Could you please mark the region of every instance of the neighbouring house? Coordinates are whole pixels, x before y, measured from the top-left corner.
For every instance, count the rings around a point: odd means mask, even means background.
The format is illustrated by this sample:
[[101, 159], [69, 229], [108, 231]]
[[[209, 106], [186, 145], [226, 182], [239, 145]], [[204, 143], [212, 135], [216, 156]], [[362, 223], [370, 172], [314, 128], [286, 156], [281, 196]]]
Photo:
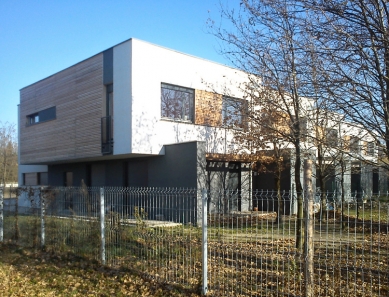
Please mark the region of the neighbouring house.
[[[247, 75], [239, 70], [135, 39], [130, 39], [28, 86], [20, 89], [19, 122], [19, 185], [80, 186], [83, 181], [87, 186], [158, 187], [173, 187], [225, 189], [249, 192], [258, 188], [269, 188], [274, 184], [271, 177], [252, 173], [250, 164], [242, 159], [227, 157], [239, 151], [239, 145], [234, 138], [234, 130], [223, 125], [232, 118], [238, 126], [245, 120], [236, 111], [247, 103], [240, 87], [247, 79]], [[249, 199], [237, 199], [235, 210], [250, 210], [253, 202]], [[290, 169], [283, 177], [283, 190], [293, 189]], [[371, 173], [371, 185], [377, 177]]]

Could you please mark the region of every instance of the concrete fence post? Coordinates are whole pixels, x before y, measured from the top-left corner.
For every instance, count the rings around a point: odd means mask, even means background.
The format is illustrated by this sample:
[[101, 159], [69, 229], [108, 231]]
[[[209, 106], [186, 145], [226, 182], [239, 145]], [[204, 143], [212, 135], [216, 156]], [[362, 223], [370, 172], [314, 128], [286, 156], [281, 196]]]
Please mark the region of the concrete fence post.
[[205, 295], [207, 294], [208, 286], [208, 280], [207, 276], [208, 268], [208, 261], [207, 250], [208, 246], [207, 237], [207, 216], [208, 218], [207, 211], [207, 202], [208, 204], [207, 190], [203, 189], [202, 192], [202, 294]]
[[3, 226], [4, 218], [4, 202], [3, 189], [4, 188], [0, 187], [0, 242], [3, 242], [4, 239], [3, 234], [4, 234], [3, 230], [4, 224]]
[[100, 200], [100, 222], [101, 246], [100, 250], [101, 252], [101, 261], [104, 266], [106, 263], [106, 259], [105, 240], [105, 205], [104, 192], [104, 188], [100, 188], [100, 196], [99, 194]]
[[40, 203], [41, 213], [40, 211], [41, 217], [41, 248], [43, 249], [45, 246], [45, 198], [43, 192], [43, 187], [40, 187], [39, 189]]
[[304, 163], [305, 198], [305, 242], [304, 246], [305, 268], [304, 274], [306, 288], [305, 295], [307, 297], [313, 297], [314, 295], [313, 284], [314, 286], [313, 260], [314, 253], [313, 234], [313, 201], [312, 178], [312, 160], [305, 160]]

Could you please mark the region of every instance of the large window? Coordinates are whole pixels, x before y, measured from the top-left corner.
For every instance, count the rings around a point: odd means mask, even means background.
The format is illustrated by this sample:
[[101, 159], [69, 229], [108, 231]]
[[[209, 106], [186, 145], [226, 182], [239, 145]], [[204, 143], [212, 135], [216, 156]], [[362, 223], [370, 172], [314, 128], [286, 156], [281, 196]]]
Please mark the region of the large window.
[[223, 121], [223, 125], [226, 127], [233, 128], [243, 128], [244, 126], [245, 121], [244, 120], [247, 109], [247, 105], [245, 100], [228, 97], [223, 97], [222, 114]]
[[27, 116], [27, 123], [26, 121], [27, 126], [35, 124], [52, 120], [56, 119], [56, 106], [49, 108]]
[[194, 116], [194, 90], [192, 89], [178, 86], [162, 83], [161, 86], [161, 115], [163, 118], [167, 118], [175, 120], [193, 122]]
[[326, 130], [326, 142], [328, 146], [332, 147], [336, 147], [338, 144], [338, 131], [335, 129], [329, 128], [327, 129]]
[[351, 136], [350, 139], [350, 152], [353, 153], [359, 153], [359, 138], [354, 136]]

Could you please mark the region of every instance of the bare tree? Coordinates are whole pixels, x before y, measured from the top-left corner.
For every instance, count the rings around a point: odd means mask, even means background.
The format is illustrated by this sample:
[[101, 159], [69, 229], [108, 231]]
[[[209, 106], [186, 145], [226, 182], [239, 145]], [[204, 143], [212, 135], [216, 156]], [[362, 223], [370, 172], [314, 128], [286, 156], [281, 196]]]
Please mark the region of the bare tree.
[[310, 11], [312, 24], [311, 34], [315, 35], [318, 52], [324, 61], [319, 70], [322, 74], [321, 88], [332, 100], [333, 108], [344, 114], [345, 120], [352, 122], [364, 131], [360, 138], [370, 137], [383, 153], [382, 166], [389, 169], [389, 34], [389, 5], [387, 1], [381, 0], [350, 0], [346, 1], [334, 0], [301, 0], [305, 8]]
[[243, 115], [244, 120], [244, 124], [241, 129], [235, 131], [235, 138], [239, 145], [239, 152], [235, 152], [243, 156], [252, 163], [252, 168], [255, 172], [270, 174], [274, 176], [276, 190], [277, 192], [277, 205], [276, 209], [277, 215], [277, 224], [282, 223], [282, 216], [284, 213], [284, 203], [281, 191], [281, 177], [282, 173], [289, 165], [288, 161], [290, 152], [289, 134], [291, 133], [290, 122], [286, 114], [277, 110], [272, 106], [266, 105], [264, 98], [273, 94], [272, 100], [277, 100], [278, 98], [274, 93], [264, 89], [250, 88], [245, 89], [249, 104], [242, 109], [237, 109], [239, 113]]
[[[306, 132], [303, 123], [310, 106], [310, 101], [304, 98], [304, 90], [308, 87], [306, 70], [307, 62], [306, 49], [302, 43], [305, 30], [304, 17], [304, 12], [296, 5], [296, 1], [281, 0], [277, 1], [271, 0], [242, 0], [239, 11], [230, 10], [226, 7], [221, 7], [223, 21], [229, 21], [233, 28], [217, 26], [215, 23], [211, 23], [211, 28], [216, 37], [223, 41], [222, 53], [228, 56], [235, 66], [249, 73], [250, 83], [246, 85], [247, 94], [251, 95], [256, 93], [261, 100], [261, 105], [276, 111], [286, 117], [290, 128], [289, 133], [284, 133], [286, 137], [285, 141], [290, 143], [294, 150], [294, 181], [298, 204], [297, 210], [298, 222], [296, 240], [296, 247], [303, 248], [303, 210], [301, 172], [303, 153], [303, 147], [302, 143]], [[268, 96], [263, 96], [263, 90], [268, 90]]]
[[0, 176], [1, 182], [4, 186], [8, 182], [12, 182], [17, 180], [17, 151], [16, 132], [14, 124], [9, 124], [8, 122], [4, 123], [4, 124], [0, 122]]

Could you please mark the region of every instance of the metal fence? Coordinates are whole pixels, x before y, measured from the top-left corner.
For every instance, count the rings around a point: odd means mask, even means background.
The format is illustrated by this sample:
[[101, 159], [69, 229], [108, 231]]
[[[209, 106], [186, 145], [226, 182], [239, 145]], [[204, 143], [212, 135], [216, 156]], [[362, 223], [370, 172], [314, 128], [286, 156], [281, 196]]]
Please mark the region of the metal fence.
[[308, 249], [296, 248], [296, 239], [299, 223], [292, 206], [296, 198], [286, 192], [258, 191], [251, 192], [227, 191], [200, 192], [188, 189], [136, 188], [81, 188], [21, 188], [4, 191], [0, 206], [0, 239], [32, 247], [44, 247], [57, 253], [71, 253], [97, 260], [112, 267], [125, 267], [145, 274], [160, 281], [178, 284], [188, 288], [201, 290], [213, 296], [305, 296], [308, 286], [313, 292], [313, 296], [389, 296], [389, 195], [367, 195], [363, 193], [340, 200], [331, 192], [316, 198], [315, 213], [309, 220], [306, 215], [303, 223], [311, 223], [313, 228], [309, 235], [306, 227], [304, 232], [306, 243], [311, 241], [313, 248], [313, 268], [312, 279], [307, 275]]

